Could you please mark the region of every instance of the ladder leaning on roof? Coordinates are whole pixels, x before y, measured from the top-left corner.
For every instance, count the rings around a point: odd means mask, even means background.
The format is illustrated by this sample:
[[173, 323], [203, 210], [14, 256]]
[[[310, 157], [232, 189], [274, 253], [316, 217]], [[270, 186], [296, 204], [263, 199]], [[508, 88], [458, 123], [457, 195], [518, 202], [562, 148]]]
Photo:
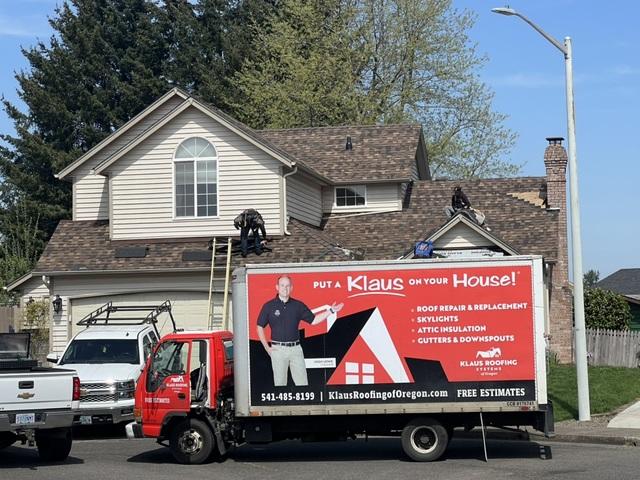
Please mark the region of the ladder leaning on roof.
[[[228, 330], [228, 315], [229, 293], [232, 247], [232, 240], [230, 236], [227, 240], [226, 251], [226, 257], [225, 280], [222, 317], [222, 330]], [[217, 248], [217, 239], [215, 236], [211, 242], [211, 249], [212, 251], [211, 260], [210, 279], [208, 297], [208, 328], [213, 330], [214, 324], [214, 310], [213, 297], [215, 270], [215, 263]]]

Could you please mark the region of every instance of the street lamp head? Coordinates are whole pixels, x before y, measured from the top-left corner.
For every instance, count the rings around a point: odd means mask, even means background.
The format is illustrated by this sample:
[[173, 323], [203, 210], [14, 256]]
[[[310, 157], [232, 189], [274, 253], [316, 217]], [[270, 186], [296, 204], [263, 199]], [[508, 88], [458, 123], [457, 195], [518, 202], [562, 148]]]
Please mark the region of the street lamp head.
[[498, 7], [496, 8], [492, 8], [491, 10], [492, 12], [508, 16], [517, 15], [517, 13], [514, 9], [506, 7]]

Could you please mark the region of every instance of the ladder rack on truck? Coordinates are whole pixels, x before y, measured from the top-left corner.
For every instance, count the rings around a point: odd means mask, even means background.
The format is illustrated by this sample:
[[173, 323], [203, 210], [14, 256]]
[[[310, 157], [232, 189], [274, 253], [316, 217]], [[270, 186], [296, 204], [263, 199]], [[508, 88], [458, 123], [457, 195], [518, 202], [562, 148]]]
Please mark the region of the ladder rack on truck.
[[[158, 317], [163, 313], [168, 313], [171, 320], [174, 332], [178, 331], [172, 312], [171, 302], [168, 300], [159, 305], [113, 305], [113, 302], [109, 302], [90, 313], [76, 323], [77, 325], [89, 327], [96, 325], [140, 325], [148, 323], [152, 325], [158, 337], [161, 337], [157, 327]], [[120, 312], [133, 312], [133, 316], [113, 316], [111, 315]]]

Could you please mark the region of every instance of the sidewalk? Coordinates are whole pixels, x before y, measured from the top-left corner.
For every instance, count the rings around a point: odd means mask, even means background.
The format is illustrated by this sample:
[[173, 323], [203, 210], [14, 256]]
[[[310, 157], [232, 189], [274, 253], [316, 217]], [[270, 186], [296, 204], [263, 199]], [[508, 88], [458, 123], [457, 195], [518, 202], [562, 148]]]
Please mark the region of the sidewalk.
[[[547, 442], [551, 441], [558, 442], [587, 443], [634, 446], [640, 447], [640, 401], [616, 414], [602, 414], [592, 415], [590, 421], [584, 422], [573, 420], [562, 421], [555, 424], [555, 437], [545, 439], [544, 435], [530, 429], [526, 431], [514, 431], [491, 428], [487, 429], [487, 438], [495, 439], [524, 440], [540, 442]], [[476, 429], [470, 433], [475, 437], [481, 435], [480, 430]], [[463, 432], [456, 431], [456, 436], [466, 436]]]

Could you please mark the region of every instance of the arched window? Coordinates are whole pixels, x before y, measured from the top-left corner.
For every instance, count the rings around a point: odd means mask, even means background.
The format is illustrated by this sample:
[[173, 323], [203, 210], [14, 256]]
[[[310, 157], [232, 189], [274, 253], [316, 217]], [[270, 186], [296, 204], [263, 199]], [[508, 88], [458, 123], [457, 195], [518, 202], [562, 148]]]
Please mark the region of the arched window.
[[217, 204], [217, 153], [213, 145], [205, 139], [200, 137], [193, 137], [185, 140], [178, 146], [174, 158], [175, 173], [174, 177], [175, 189], [175, 218], [190, 217], [205, 217], [216, 216], [218, 211]]

